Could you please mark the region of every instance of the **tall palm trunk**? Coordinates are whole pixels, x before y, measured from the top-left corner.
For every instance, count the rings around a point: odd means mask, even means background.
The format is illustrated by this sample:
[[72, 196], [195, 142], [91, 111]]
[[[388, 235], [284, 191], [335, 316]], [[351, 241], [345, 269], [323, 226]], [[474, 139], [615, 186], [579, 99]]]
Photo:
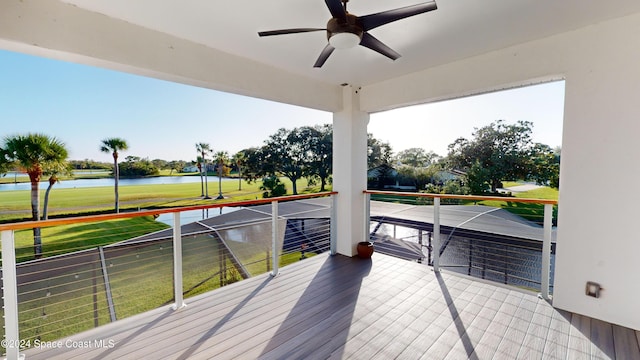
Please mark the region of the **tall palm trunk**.
[[241, 191], [242, 176], [241, 167], [242, 166], [238, 165], [238, 174], [239, 182], [239, 186], [238, 190]]
[[218, 168], [219, 186], [219, 197], [218, 195], [217, 199], [223, 199], [222, 188], [221, 183], [224, 164], [223, 164], [219, 162], [218, 164]]
[[48, 179], [49, 184], [45, 193], [44, 202], [43, 207], [42, 220], [47, 220], [48, 218], [48, 209], [49, 195], [53, 185], [57, 182], [57, 179], [53, 176], [52, 176]]
[[208, 172], [205, 163], [205, 169], [204, 167], [205, 173], [204, 181], [205, 185], [205, 199], [210, 199], [210, 197], [208, 193]]
[[199, 162], [197, 166], [199, 170], [200, 179], [201, 183], [201, 197], [204, 197], [204, 182], [202, 170], [202, 166]]
[[115, 201], [115, 209], [116, 213], [119, 213], [119, 168], [117, 160], [118, 158], [117, 154], [114, 153], [114, 167], [115, 185], [114, 189]]
[[[32, 216], [32, 220], [37, 221], [39, 220], [39, 199], [40, 201], [39, 185], [40, 175], [30, 172], [29, 174], [31, 185], [31, 200]], [[33, 227], [34, 243], [34, 256], [37, 260], [42, 257], [42, 248], [41, 229]]]

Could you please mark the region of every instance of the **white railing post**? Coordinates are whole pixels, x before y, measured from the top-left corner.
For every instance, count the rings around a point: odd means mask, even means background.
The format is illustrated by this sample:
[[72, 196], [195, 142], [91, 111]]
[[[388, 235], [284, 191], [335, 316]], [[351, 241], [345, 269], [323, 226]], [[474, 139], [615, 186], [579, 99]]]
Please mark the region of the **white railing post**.
[[365, 238], [361, 241], [369, 242], [371, 237], [370, 232], [370, 213], [371, 205], [370, 207], [371, 199], [371, 194], [367, 193], [365, 193], [364, 200], [364, 234]]
[[16, 360], [20, 358], [19, 349], [20, 351], [18, 316], [17, 272], [16, 267], [15, 245], [14, 238], [14, 231], [10, 230], [6, 230], [1, 232], [2, 260], [3, 296], [4, 304], [5, 338], [3, 341], [6, 353], [6, 359]]
[[550, 301], [550, 296], [549, 292], [550, 286], [550, 271], [551, 249], [551, 238], [552, 222], [553, 204], [545, 204], [544, 209], [543, 232], [544, 232], [542, 248], [541, 273], [541, 293], [543, 298]]
[[186, 306], [183, 297], [183, 282], [182, 249], [182, 242], [180, 212], [173, 213], [173, 247], [174, 269], [174, 293], [175, 303], [173, 306], [173, 310], [178, 310]]
[[272, 262], [272, 269], [271, 276], [277, 276], [279, 272], [279, 262], [278, 239], [278, 228], [279, 230], [278, 221], [278, 201], [272, 201]]
[[337, 215], [336, 206], [337, 202], [336, 195], [331, 195], [332, 201], [331, 201], [330, 224], [330, 255], [336, 255], [337, 251]]
[[434, 197], [434, 211], [433, 234], [433, 242], [432, 246], [433, 248], [432, 252], [433, 256], [433, 267], [434, 271], [438, 272], [440, 271], [439, 267], [440, 243], [440, 197]]
[[117, 319], [110, 283], [106, 261], [104, 251], [104, 247], [99, 245], [98, 250], [100, 261], [101, 270], [102, 272], [105, 289], [106, 298], [109, 311], [110, 317], [111, 322], [115, 322]]

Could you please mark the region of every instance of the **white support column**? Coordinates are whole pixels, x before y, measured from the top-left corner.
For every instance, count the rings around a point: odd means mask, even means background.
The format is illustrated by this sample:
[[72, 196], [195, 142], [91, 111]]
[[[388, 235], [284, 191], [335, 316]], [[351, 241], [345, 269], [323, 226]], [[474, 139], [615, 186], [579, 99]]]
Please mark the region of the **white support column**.
[[272, 206], [272, 269], [271, 276], [277, 276], [279, 272], [279, 266], [278, 231], [279, 228], [278, 223], [278, 202], [273, 200], [271, 204]]
[[550, 269], [551, 247], [551, 238], [552, 222], [553, 204], [545, 204], [544, 207], [543, 233], [544, 233], [542, 249], [541, 279], [541, 293], [543, 298], [550, 301], [550, 296], [549, 292], [550, 286]]
[[441, 246], [440, 239], [440, 198], [435, 196], [434, 201], [434, 212], [433, 235], [433, 245], [432, 243], [433, 249], [432, 253], [433, 255], [433, 265], [434, 271], [438, 272], [440, 271], [439, 267], [439, 263], [440, 247]]
[[370, 114], [360, 111], [360, 101], [359, 88], [348, 85], [343, 87], [343, 111], [334, 113], [333, 124], [333, 190], [339, 192], [337, 199], [336, 214], [340, 220], [337, 224], [337, 253], [348, 256], [354, 256], [356, 252], [357, 242], [366, 241], [368, 237], [365, 231], [364, 200], [364, 191], [367, 185], [367, 126]]
[[180, 212], [173, 213], [174, 218], [173, 221], [173, 240], [174, 274], [174, 293], [175, 303], [173, 306], [173, 310], [178, 310], [186, 306], [183, 299], [183, 278], [182, 255], [182, 240], [181, 229]]
[[4, 302], [5, 339], [3, 340], [6, 353], [6, 359], [16, 360], [21, 358], [19, 352], [19, 348], [18, 305], [17, 280], [16, 262], [15, 249], [14, 232], [10, 230], [1, 232], [2, 258], [3, 298]]

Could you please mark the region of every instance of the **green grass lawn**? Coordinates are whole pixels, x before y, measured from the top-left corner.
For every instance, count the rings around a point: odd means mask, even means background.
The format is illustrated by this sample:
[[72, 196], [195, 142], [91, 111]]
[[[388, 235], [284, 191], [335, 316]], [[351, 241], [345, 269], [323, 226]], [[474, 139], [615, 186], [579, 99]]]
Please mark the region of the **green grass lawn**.
[[518, 186], [523, 185], [526, 183], [523, 181], [503, 181], [502, 184], [503, 184], [503, 188]]
[[[95, 223], [88, 223], [51, 227], [42, 229], [43, 256], [48, 257], [110, 244], [168, 228], [166, 224], [156, 221], [151, 217], [142, 217], [107, 221]], [[33, 230], [20, 230], [15, 232], [16, 257], [17, 263], [33, 259]]]
[[[217, 181], [208, 183], [209, 194], [213, 199], [206, 200], [201, 198], [201, 183], [119, 186], [119, 193], [120, 207], [122, 211], [210, 204], [262, 198], [261, 183], [257, 181], [250, 184], [242, 180], [242, 190], [238, 190], [238, 181], [222, 181], [222, 191], [225, 199], [215, 200], [219, 192]], [[114, 189], [110, 186], [85, 188], [58, 188], [54, 186], [50, 193], [49, 206], [49, 217], [109, 212], [114, 209]], [[30, 201], [30, 190], [20, 191], [0, 191], [0, 222], [8, 222], [29, 220], [31, 216]], [[305, 180], [299, 180], [297, 184], [300, 193], [317, 192], [319, 187], [308, 187]], [[282, 179], [290, 195], [292, 190], [291, 182], [287, 178]], [[45, 191], [42, 189], [40, 196], [42, 206]]]
[[[520, 203], [509, 202], [505, 198], [505, 201], [481, 201], [477, 204], [488, 206], [499, 207], [511, 212], [526, 219], [540, 224], [543, 222], [544, 210], [544, 205], [540, 204]], [[558, 198], [558, 190], [548, 187], [542, 187], [533, 190], [513, 193], [515, 198], [551, 199], [556, 201]], [[554, 205], [553, 216], [553, 224], [557, 223], [557, 205]]]

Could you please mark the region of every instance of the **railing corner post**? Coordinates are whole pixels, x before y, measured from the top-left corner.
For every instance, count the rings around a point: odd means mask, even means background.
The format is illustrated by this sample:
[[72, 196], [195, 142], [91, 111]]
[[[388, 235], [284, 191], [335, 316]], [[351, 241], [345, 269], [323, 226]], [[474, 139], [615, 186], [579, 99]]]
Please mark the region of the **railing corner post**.
[[370, 227], [370, 220], [371, 198], [371, 194], [369, 193], [365, 193], [364, 200], [364, 234], [365, 238], [361, 240], [367, 242], [371, 240]]
[[542, 251], [541, 268], [541, 295], [546, 300], [550, 300], [550, 272], [551, 244], [553, 204], [544, 204], [543, 237]]
[[183, 296], [183, 276], [182, 241], [180, 212], [175, 212], [173, 215], [173, 247], [174, 269], [174, 296], [175, 302], [173, 306], [174, 311], [186, 307]]
[[336, 209], [337, 201], [337, 195], [331, 195], [332, 202], [331, 200], [330, 224], [330, 255], [336, 255], [337, 251], [337, 207]]
[[434, 211], [433, 234], [433, 267], [434, 271], [439, 272], [440, 270], [440, 263], [439, 265], [440, 257], [440, 245], [441, 247], [440, 238], [440, 197], [434, 197]]
[[1, 232], [2, 275], [3, 285], [4, 314], [5, 338], [3, 341], [7, 345], [5, 349], [6, 353], [6, 359], [21, 359], [20, 348], [15, 345], [20, 344], [19, 337], [18, 306], [17, 277], [14, 230], [6, 230]]
[[279, 272], [279, 262], [278, 239], [279, 228], [278, 225], [278, 201], [271, 201], [272, 209], [272, 269], [271, 276], [277, 276]]

